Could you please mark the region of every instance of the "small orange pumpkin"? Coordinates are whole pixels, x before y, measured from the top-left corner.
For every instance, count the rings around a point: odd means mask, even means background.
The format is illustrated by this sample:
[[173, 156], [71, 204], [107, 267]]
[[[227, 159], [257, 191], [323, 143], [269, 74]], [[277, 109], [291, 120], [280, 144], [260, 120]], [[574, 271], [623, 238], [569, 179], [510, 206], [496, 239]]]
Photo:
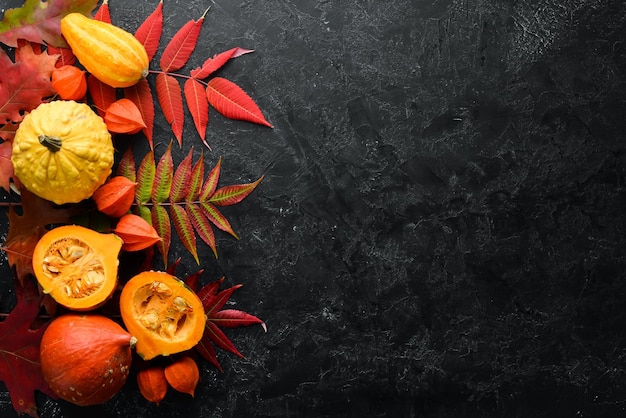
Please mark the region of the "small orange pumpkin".
[[60, 316], [53, 320], [46, 329], [41, 340], [40, 351], [41, 370], [44, 378], [50, 387], [60, 398], [81, 406], [93, 405], [106, 402], [119, 392], [126, 382], [132, 360], [132, 349], [135, 339], [118, 324], [105, 316], [97, 315], [84, 315], [72, 313]]
[[122, 240], [114, 234], [103, 234], [79, 225], [65, 225], [53, 229], [45, 233], [36, 244], [33, 254], [32, 263], [35, 275], [44, 292], [51, 295], [54, 300], [69, 309], [82, 311], [95, 309], [105, 303], [112, 295], [117, 285], [118, 257], [122, 244]]
[[187, 350], [195, 346], [202, 338], [206, 323], [204, 308], [198, 296], [179, 279], [165, 272], [145, 271], [133, 277], [124, 285], [120, 297], [120, 312], [124, 323], [131, 334], [137, 337], [136, 352], [146, 361], [160, 355], [166, 356]]

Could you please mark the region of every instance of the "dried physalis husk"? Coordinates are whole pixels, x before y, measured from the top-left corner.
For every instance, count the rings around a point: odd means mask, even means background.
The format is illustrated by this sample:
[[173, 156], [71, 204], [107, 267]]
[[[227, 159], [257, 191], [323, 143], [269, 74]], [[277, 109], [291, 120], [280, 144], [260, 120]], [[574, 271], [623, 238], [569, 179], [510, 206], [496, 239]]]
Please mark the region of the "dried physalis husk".
[[140, 112], [134, 102], [126, 98], [122, 98], [112, 103], [105, 111], [104, 120], [108, 130], [111, 132], [125, 134], [134, 134], [147, 127]]
[[62, 99], [67, 100], [79, 100], [85, 97], [87, 90], [87, 85], [85, 71], [73, 65], [64, 65], [52, 71], [51, 82], [53, 88]]
[[123, 176], [114, 176], [109, 179], [95, 191], [92, 197], [96, 204], [99, 211], [113, 218], [119, 218], [128, 212], [134, 200], [136, 183]]
[[159, 365], [147, 365], [146, 363], [145, 367], [140, 368], [137, 374], [137, 381], [140, 392], [145, 399], [158, 405], [164, 398], [167, 392], [168, 386], [163, 366]]
[[161, 240], [161, 238], [153, 227], [148, 222], [138, 215], [130, 214], [126, 214], [120, 218], [113, 232], [123, 240], [122, 250], [127, 251], [139, 251], [148, 248]]
[[199, 380], [199, 370], [196, 361], [188, 355], [183, 355], [176, 358], [169, 364], [165, 367], [164, 371], [166, 379], [170, 386], [179, 392], [186, 393], [193, 396]]

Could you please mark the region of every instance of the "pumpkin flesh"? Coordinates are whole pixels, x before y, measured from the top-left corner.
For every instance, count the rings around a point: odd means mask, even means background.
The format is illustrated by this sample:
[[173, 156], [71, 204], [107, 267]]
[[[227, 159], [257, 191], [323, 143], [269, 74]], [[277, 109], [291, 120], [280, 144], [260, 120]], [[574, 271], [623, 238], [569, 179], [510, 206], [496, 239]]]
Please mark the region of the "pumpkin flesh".
[[87, 228], [75, 225], [67, 225], [55, 228], [43, 235], [36, 245], [33, 254], [33, 267], [36, 277], [44, 292], [49, 294], [60, 304], [71, 310], [91, 310], [100, 306], [110, 298], [117, 284], [118, 255], [122, 245], [122, 240], [114, 234], [102, 234]]
[[197, 295], [180, 280], [170, 274], [163, 272], [148, 271], [143, 272], [132, 278], [124, 285], [120, 297], [120, 311], [126, 328], [137, 338], [136, 352], [146, 361], [160, 355], [166, 356], [187, 350], [195, 346], [199, 342], [203, 335], [206, 323], [205, 313], [201, 302]]

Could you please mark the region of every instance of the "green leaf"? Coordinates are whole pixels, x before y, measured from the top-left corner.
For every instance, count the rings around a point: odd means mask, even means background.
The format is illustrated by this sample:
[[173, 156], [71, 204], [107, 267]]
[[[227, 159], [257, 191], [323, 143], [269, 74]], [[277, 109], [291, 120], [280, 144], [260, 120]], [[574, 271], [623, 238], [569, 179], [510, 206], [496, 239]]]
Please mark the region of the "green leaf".
[[188, 203], [186, 207], [188, 216], [195, 230], [198, 235], [212, 250], [217, 260], [218, 256], [216, 245], [215, 236], [209, 220], [200, 208], [194, 203]]
[[182, 243], [194, 258], [198, 265], [199, 261], [197, 253], [196, 240], [193, 226], [183, 206], [179, 204], [172, 204], [170, 208], [171, 215], [175, 229]]
[[151, 211], [152, 218], [152, 225], [163, 240], [157, 243], [157, 248], [163, 258], [164, 266], [167, 267], [168, 263], [168, 255], [171, 242], [171, 222], [167, 211], [162, 205], [154, 205]]
[[150, 207], [143, 205], [137, 205], [134, 210], [135, 214], [136, 214], [141, 217], [147, 222], [152, 225], [152, 214], [150, 208]]
[[220, 229], [232, 235], [234, 238], [239, 239], [239, 238], [232, 228], [229, 222], [221, 213], [216, 206], [210, 203], [206, 202], [200, 202], [201, 207], [206, 217], [216, 226]]
[[149, 151], [141, 162], [137, 173], [135, 195], [135, 200], [139, 205], [149, 203], [151, 197], [156, 169], [153, 151]]
[[152, 188], [151, 198], [154, 203], [162, 203], [168, 200], [171, 188], [173, 176], [173, 161], [171, 152], [172, 142], [171, 142], [161, 158], [156, 168], [154, 180]]
[[251, 183], [227, 186], [220, 188], [212, 195], [208, 201], [209, 202], [219, 206], [229, 206], [240, 202], [251, 193], [262, 180], [263, 176], [262, 175], [259, 179]]
[[72, 12], [78, 12], [90, 17], [92, 12], [98, 4], [98, 0], [74, 0], [56, 1], [26, 0], [23, 6], [19, 8], [9, 9], [5, 11], [3, 19], [0, 23], [0, 42], [12, 47], [16, 47], [18, 38], [40, 44], [46, 44], [56, 47], [68, 47], [61, 34], [60, 27], [60, 20], [66, 15]]
[[170, 203], [179, 202], [184, 200], [189, 190], [190, 182], [190, 173], [192, 164], [192, 157], [193, 147], [188, 154], [178, 166], [174, 174], [171, 187], [170, 198]]

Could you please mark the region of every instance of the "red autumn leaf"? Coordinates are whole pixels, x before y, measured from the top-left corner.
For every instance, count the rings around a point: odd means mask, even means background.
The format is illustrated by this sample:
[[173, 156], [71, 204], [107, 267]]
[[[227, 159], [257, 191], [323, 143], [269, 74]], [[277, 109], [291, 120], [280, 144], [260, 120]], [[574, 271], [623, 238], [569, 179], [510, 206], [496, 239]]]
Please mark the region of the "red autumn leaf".
[[58, 47], [48, 46], [47, 49], [49, 55], [60, 55], [55, 65], [58, 69], [59, 68], [65, 65], [74, 65], [76, 62], [76, 58], [70, 48], [62, 47]]
[[0, 379], [5, 385], [9, 393], [13, 407], [18, 414], [26, 414], [32, 417], [38, 417], [35, 395], [35, 391], [40, 391], [53, 398], [57, 398], [43, 379], [39, 356], [41, 339], [46, 326], [41, 326], [35, 329], [31, 329], [40, 309], [40, 298], [37, 290], [32, 281], [28, 280], [21, 284], [17, 282], [15, 287], [17, 301], [16, 305], [6, 319], [0, 323]]
[[226, 328], [234, 328], [243, 327], [258, 323], [262, 324], [261, 320], [254, 316], [242, 311], [233, 309], [226, 309], [214, 313], [212, 317], [212, 322], [221, 327]]
[[10, 192], [10, 180], [15, 177], [13, 169], [13, 165], [11, 161], [12, 151], [12, 142], [7, 141], [0, 144], [0, 187], [4, 189], [5, 191]]
[[139, 82], [133, 86], [124, 89], [125, 96], [135, 104], [139, 110], [146, 127], [142, 130], [148, 141], [151, 149], [153, 149], [153, 132], [155, 113], [154, 103], [151, 90], [147, 80], [145, 78], [138, 81]]
[[201, 288], [197, 293], [204, 306], [207, 321], [204, 335], [197, 349], [200, 354], [221, 370], [215, 355], [215, 350], [210, 346], [213, 344], [224, 350], [232, 353], [240, 357], [244, 357], [220, 328], [219, 326], [228, 328], [241, 327], [259, 324], [266, 330], [265, 323], [257, 317], [242, 311], [230, 309], [224, 310], [220, 310], [228, 301], [234, 292], [243, 285], [236, 285], [224, 290], [218, 292], [219, 285], [223, 282], [223, 277], [221, 279], [210, 283]]
[[255, 50], [244, 49], [239, 47], [235, 47], [227, 51], [217, 54], [212, 57], [207, 59], [202, 65], [202, 66], [195, 69], [190, 72], [191, 77], [202, 79], [209, 77], [211, 74], [219, 69], [231, 59], [253, 52]]
[[182, 145], [182, 136], [185, 113], [184, 112], [181, 88], [177, 80], [173, 76], [163, 73], [159, 73], [156, 78], [157, 97], [166, 120], [170, 124], [175, 137], [180, 145]]
[[209, 9], [207, 9], [198, 21], [191, 20], [181, 27], [167, 45], [164, 50], [160, 60], [160, 66], [163, 72], [171, 72], [176, 71], [184, 66], [195, 49], [204, 19]]
[[197, 131], [203, 143], [210, 149], [211, 149], [209, 145], [206, 141], [206, 129], [208, 124], [209, 114], [209, 108], [204, 86], [199, 82], [192, 78], [185, 80], [184, 87], [184, 92], [187, 106], [191, 114]]
[[55, 93], [50, 80], [51, 75], [58, 57], [50, 55], [46, 52], [37, 54], [30, 43], [20, 41], [15, 53], [15, 62], [14, 64], [4, 50], [0, 50], [0, 125], [10, 122], [21, 122], [24, 112], [29, 112], [40, 104], [46, 98], [51, 96]]
[[104, 116], [108, 107], [117, 100], [116, 89], [100, 81], [93, 75], [89, 74], [87, 78], [87, 82], [89, 94], [91, 97], [97, 112], [100, 116]]
[[163, 15], [162, 11], [163, 5], [163, 1], [161, 0], [155, 9], [138, 28], [135, 33], [135, 37], [144, 45], [150, 61], [152, 60], [158, 49], [160, 38], [162, 33], [163, 19]]
[[254, 182], [250, 183], [226, 186], [219, 189], [209, 198], [208, 202], [212, 203], [219, 206], [229, 206], [238, 203], [250, 194], [263, 179], [263, 176], [262, 176]]
[[94, 15], [92, 19], [100, 21], [107, 23], [111, 23], [111, 19], [110, 12], [108, 4], [108, 0], [103, 0], [102, 4], [100, 6]]
[[224, 78], [216, 77], [209, 81], [206, 90], [207, 97], [210, 104], [221, 114], [227, 118], [246, 121], [266, 126], [272, 128], [273, 126], [266, 120], [258, 106], [238, 85]]
[[129, 134], [133, 134], [138, 132], [146, 127], [141, 114], [134, 102], [127, 98], [121, 98], [112, 103], [106, 110], [104, 117], [104, 120], [108, 130], [114, 133]]
[[54, 206], [51, 202], [38, 197], [25, 189], [21, 189], [22, 215], [18, 214], [11, 205], [8, 212], [9, 224], [8, 233], [4, 247], [9, 264], [15, 267], [17, 278], [22, 281], [28, 274], [34, 274], [31, 260], [35, 245], [47, 230], [47, 226], [53, 224], [65, 224], [71, 222], [71, 217], [77, 213], [78, 207], [67, 207], [61, 208]]
[[60, 30], [60, 20], [67, 14], [71, 12], [78, 12], [89, 16], [98, 3], [98, 0], [77, 0], [55, 1], [27, 0], [21, 8], [8, 9], [4, 13], [3, 19], [0, 23], [0, 42], [15, 48], [21, 39], [40, 44], [52, 45], [57, 47], [67, 46]]

